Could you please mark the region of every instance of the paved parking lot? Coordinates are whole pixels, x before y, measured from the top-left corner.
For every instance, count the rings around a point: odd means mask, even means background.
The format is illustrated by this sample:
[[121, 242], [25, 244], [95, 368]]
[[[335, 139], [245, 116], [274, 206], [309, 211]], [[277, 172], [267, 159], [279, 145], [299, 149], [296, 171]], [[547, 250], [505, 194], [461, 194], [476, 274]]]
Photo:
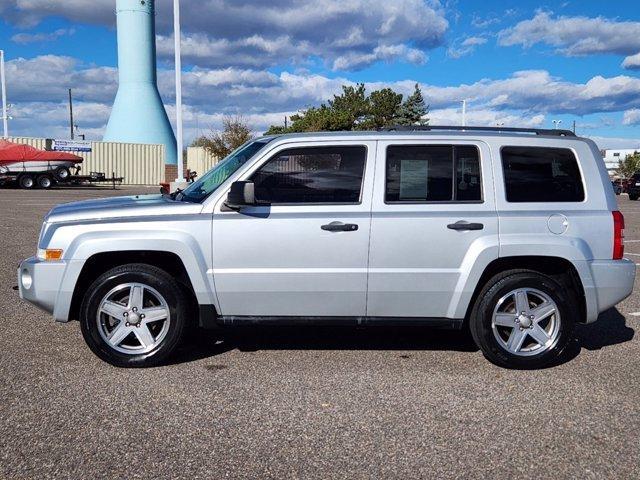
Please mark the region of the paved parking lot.
[[[284, 329], [238, 332], [222, 343], [206, 338], [180, 354], [171, 365], [148, 370], [118, 370], [96, 359], [85, 345], [77, 323], [56, 324], [45, 314], [20, 300], [13, 288], [18, 260], [34, 254], [41, 220], [52, 205], [83, 198], [142, 192], [146, 189], [100, 190], [77, 189], [49, 191], [0, 190], [0, 475], [4, 478], [383, 478], [514, 478], [640, 478], [640, 405], [640, 291], [601, 318], [597, 323], [579, 328], [567, 362], [541, 371], [510, 371], [491, 366], [463, 334], [422, 329]], [[624, 194], [619, 201], [627, 220], [627, 255], [640, 263], [640, 202], [630, 202]]]

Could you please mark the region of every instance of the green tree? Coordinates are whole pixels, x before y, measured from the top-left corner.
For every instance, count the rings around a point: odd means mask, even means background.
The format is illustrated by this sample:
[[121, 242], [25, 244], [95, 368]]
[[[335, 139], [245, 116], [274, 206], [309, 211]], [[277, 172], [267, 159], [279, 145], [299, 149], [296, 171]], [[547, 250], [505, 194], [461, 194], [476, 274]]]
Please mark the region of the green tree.
[[617, 169], [616, 170], [616, 174], [624, 178], [629, 178], [635, 174], [635, 173], [640, 172], [640, 152], [635, 152], [631, 155], [627, 155], [625, 159], [620, 161]]
[[225, 116], [223, 119], [223, 129], [220, 131], [214, 131], [208, 136], [203, 135], [197, 138], [192, 142], [192, 146], [198, 146], [203, 147], [218, 158], [223, 158], [237, 148], [253, 138], [254, 136], [250, 127], [242, 116], [239, 115], [235, 116]]
[[416, 82], [414, 91], [405, 101], [400, 108], [400, 111], [397, 120], [397, 124], [402, 125], [428, 125], [429, 120], [426, 116], [429, 111], [429, 107], [425, 102], [419, 85]]
[[342, 86], [342, 95], [334, 95], [334, 98], [328, 102], [329, 113], [335, 116], [336, 121], [332, 123], [337, 127], [336, 130], [350, 130], [357, 129], [358, 125], [364, 122], [370, 110], [370, 101], [366, 94], [365, 84], [360, 83], [355, 86]]
[[370, 128], [375, 129], [390, 126], [396, 123], [396, 120], [399, 114], [403, 96], [399, 93], [395, 92], [389, 88], [385, 88], [380, 90], [374, 91], [369, 95], [369, 115], [366, 124], [366, 128]]

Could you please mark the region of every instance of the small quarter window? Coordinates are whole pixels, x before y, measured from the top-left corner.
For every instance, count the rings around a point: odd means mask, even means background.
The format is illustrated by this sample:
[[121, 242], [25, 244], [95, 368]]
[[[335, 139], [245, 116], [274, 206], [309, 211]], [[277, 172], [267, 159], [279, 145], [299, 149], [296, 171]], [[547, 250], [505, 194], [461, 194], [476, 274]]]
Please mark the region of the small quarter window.
[[450, 202], [455, 201], [481, 201], [481, 181], [478, 149], [473, 146], [431, 145], [394, 145], [387, 148], [385, 201], [391, 203]]
[[361, 191], [366, 159], [366, 147], [361, 146], [313, 147], [284, 150], [266, 162], [252, 177], [255, 187], [255, 194], [258, 201], [269, 203], [294, 204], [335, 203], [350, 204], [360, 202]]
[[570, 149], [538, 147], [503, 147], [501, 152], [505, 183], [507, 202], [582, 202], [585, 197], [581, 174], [575, 156]]

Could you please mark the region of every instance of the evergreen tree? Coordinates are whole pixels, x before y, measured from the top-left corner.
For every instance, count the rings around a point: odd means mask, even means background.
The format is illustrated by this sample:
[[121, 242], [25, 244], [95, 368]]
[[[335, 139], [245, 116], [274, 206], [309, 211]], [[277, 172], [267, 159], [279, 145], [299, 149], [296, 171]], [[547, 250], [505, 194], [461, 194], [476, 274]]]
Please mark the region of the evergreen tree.
[[397, 124], [402, 125], [428, 125], [430, 119], [426, 118], [430, 108], [425, 103], [423, 96], [418, 84], [416, 82], [414, 91], [405, 101], [400, 108], [400, 111], [397, 120]]
[[363, 126], [367, 129], [375, 129], [390, 126], [396, 123], [396, 120], [400, 112], [403, 95], [395, 92], [389, 88], [385, 88], [380, 90], [374, 91], [369, 96], [370, 103], [369, 108], [369, 112], [367, 120]]

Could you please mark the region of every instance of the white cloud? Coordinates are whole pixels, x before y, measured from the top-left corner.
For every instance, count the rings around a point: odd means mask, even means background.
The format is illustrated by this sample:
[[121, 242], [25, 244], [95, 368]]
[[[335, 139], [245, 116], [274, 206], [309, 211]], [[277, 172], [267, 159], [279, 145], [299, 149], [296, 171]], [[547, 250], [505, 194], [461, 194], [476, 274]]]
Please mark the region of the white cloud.
[[396, 60], [400, 60], [419, 65], [426, 63], [427, 57], [423, 51], [400, 44], [398, 45], [381, 45], [374, 48], [372, 52], [368, 53], [360, 53], [352, 52], [338, 57], [333, 61], [333, 70], [356, 70], [367, 66], [378, 61], [385, 61], [390, 62]]
[[623, 124], [626, 125], [640, 125], [640, 109], [630, 109], [632, 110], [625, 111], [623, 115]]
[[538, 11], [532, 19], [519, 22], [513, 27], [500, 31], [498, 38], [498, 44], [505, 46], [521, 45], [525, 47], [530, 47], [536, 44], [541, 43], [557, 47], [558, 51], [568, 56], [575, 56], [611, 53], [625, 55], [632, 55], [640, 52], [640, 22], [622, 21], [616, 21], [600, 17], [593, 18], [581, 16], [573, 17], [561, 16], [553, 18], [551, 12]]
[[[183, 0], [181, 13], [185, 42], [183, 53], [186, 62], [207, 67], [233, 66], [254, 68], [278, 64], [300, 64], [318, 57], [329, 65], [342, 65], [346, 68], [360, 68], [368, 62], [397, 59], [422, 64], [426, 58], [426, 51], [443, 44], [448, 25], [440, 0], [396, 0], [392, 2], [381, 2], [373, 0], [283, 0], [276, 2], [264, 0]], [[77, 22], [113, 25], [115, 18], [112, 1], [78, 0], [10, 0], [3, 16], [16, 23], [33, 25], [48, 16], [61, 16]], [[169, 59], [173, 56], [172, 39], [172, 0], [158, 0], [156, 4], [159, 39], [158, 50], [160, 56]]]
[[635, 69], [640, 69], [640, 53], [637, 54], [629, 56], [627, 56], [624, 60], [621, 67], [628, 69], [637, 70]]
[[487, 43], [487, 39], [483, 37], [475, 36], [473, 37], [469, 37], [465, 39], [461, 42], [455, 42], [452, 46], [448, 48], [447, 55], [452, 58], [457, 59], [469, 54], [473, 52], [476, 48], [476, 47]]
[[601, 150], [606, 149], [636, 149], [640, 150], [640, 138], [621, 138], [613, 137], [591, 136], [587, 136], [594, 141]]
[[[459, 123], [459, 103], [462, 98], [469, 99], [469, 122], [481, 125], [538, 126], [544, 124], [546, 116], [553, 114], [586, 115], [601, 112], [627, 112], [625, 122], [630, 125], [635, 122], [636, 111], [640, 109], [640, 79], [628, 76], [606, 77], [596, 76], [584, 83], [569, 82], [552, 76], [545, 70], [520, 71], [503, 79], [483, 79], [477, 82], [443, 87], [422, 83], [421, 87], [427, 103], [431, 106], [431, 117], [435, 123]], [[251, 69], [230, 67], [213, 69], [197, 68], [183, 73], [183, 95], [194, 119], [186, 128], [196, 130], [194, 123], [218, 122], [221, 115], [238, 113], [249, 117], [257, 129], [265, 128], [275, 119], [280, 123], [284, 115], [325, 101], [341, 91], [341, 86], [355, 84], [347, 77], [338, 76], [333, 78], [303, 70], [275, 73]], [[117, 89], [117, 73], [114, 68], [86, 65], [73, 58], [49, 55], [28, 59], [17, 59], [7, 62], [7, 72], [9, 101], [15, 105], [12, 126], [24, 134], [51, 136], [49, 129], [56, 131], [67, 123], [66, 99], [68, 87], [73, 89], [78, 111], [76, 115], [81, 126], [100, 136]], [[158, 75], [160, 91], [171, 113], [174, 99], [174, 76], [171, 70], [159, 70]], [[406, 95], [413, 91], [415, 79], [392, 82], [373, 82], [365, 84], [369, 90], [390, 87]]]
[[[541, 114], [531, 116], [523, 113], [506, 112], [494, 110], [487, 108], [479, 109], [468, 109], [466, 113], [466, 118], [467, 124], [477, 126], [494, 126], [515, 127], [538, 128], [544, 126], [545, 120], [545, 116]], [[461, 110], [456, 108], [447, 108], [445, 109], [434, 109], [429, 114], [430, 123], [434, 125], [461, 125]]]
[[72, 35], [76, 32], [74, 29], [59, 29], [49, 33], [45, 32], [29, 33], [24, 32], [16, 34], [11, 37], [11, 41], [16, 43], [23, 44], [45, 42], [51, 42], [56, 40], [60, 38], [60, 37]]

